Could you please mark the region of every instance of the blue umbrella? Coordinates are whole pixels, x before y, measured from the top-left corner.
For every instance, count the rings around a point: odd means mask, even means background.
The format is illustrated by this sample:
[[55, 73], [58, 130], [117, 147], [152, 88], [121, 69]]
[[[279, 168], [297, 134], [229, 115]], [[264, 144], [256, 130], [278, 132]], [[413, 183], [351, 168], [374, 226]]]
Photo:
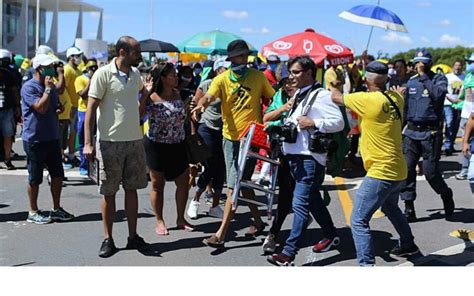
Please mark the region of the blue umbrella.
[[374, 26], [382, 28], [386, 30], [390, 30], [402, 32], [408, 32], [404, 24], [401, 20], [396, 14], [389, 10], [383, 8], [377, 5], [359, 5], [352, 8], [348, 11], [345, 11], [339, 14], [340, 17], [353, 22], [372, 26], [367, 45], [367, 49], [368, 48]]

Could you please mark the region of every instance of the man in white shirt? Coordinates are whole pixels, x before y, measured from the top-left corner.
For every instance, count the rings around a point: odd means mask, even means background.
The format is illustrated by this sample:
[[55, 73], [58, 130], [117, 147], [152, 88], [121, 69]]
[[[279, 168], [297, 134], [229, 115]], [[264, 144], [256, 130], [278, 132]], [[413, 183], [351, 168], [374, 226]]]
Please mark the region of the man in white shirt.
[[289, 266], [294, 265], [294, 258], [300, 246], [301, 238], [307, 227], [308, 216], [310, 211], [323, 230], [324, 238], [313, 247], [313, 251], [318, 252], [326, 251], [339, 244], [340, 240], [336, 233], [336, 229], [329, 212], [323, 201], [319, 190], [324, 180], [327, 153], [326, 149], [316, 149], [314, 144], [310, 150], [309, 144], [316, 133], [328, 134], [335, 133], [343, 130], [344, 126], [343, 116], [338, 106], [333, 103], [330, 92], [322, 88], [321, 84], [315, 80], [316, 66], [313, 60], [307, 56], [299, 56], [289, 61], [290, 77], [294, 87], [299, 89], [295, 95], [295, 103], [285, 123], [286, 126], [292, 126], [297, 132], [295, 140], [284, 136], [283, 151], [289, 163], [290, 169], [296, 183], [293, 195], [292, 207], [294, 214], [292, 229], [281, 254], [274, 254], [266, 258], [270, 263], [280, 266]]

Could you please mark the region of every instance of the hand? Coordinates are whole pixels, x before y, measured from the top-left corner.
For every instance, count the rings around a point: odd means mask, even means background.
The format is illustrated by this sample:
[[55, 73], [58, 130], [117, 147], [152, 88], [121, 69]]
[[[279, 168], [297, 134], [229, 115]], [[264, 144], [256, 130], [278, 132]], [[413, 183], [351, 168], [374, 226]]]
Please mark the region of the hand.
[[402, 95], [404, 95], [406, 91], [406, 87], [398, 86], [392, 86], [390, 89], [393, 91], [397, 92]]
[[415, 70], [416, 70], [419, 76], [421, 76], [425, 74], [425, 66], [422, 62], [418, 62], [415, 66]]
[[46, 76], [45, 79], [45, 87], [47, 88], [51, 88], [55, 85], [54, 84], [52, 77], [48, 76]]
[[148, 92], [151, 93], [153, 87], [153, 83], [151, 75], [148, 75], [145, 79], [144, 85]]
[[299, 116], [297, 119], [298, 124], [301, 129], [303, 130], [313, 128], [315, 127], [315, 125], [314, 121], [310, 118], [306, 116]]
[[462, 150], [463, 154], [467, 157], [469, 157], [471, 154], [470, 144], [468, 143], [463, 143]]
[[65, 110], [64, 106], [61, 104], [59, 104], [57, 109], [56, 110], [56, 114], [60, 114], [64, 112]]
[[293, 106], [295, 99], [293, 98], [291, 98], [288, 102], [281, 107], [284, 113], [285, 112], [289, 112], [293, 107]]
[[199, 120], [200, 114], [202, 114], [205, 110], [206, 109], [205, 107], [201, 105], [197, 105], [196, 107], [191, 110], [191, 118], [196, 122], [200, 121]]
[[63, 76], [64, 74], [64, 68], [62, 67], [57, 67], [56, 69], [58, 76]]
[[85, 144], [83, 149], [83, 153], [87, 160], [92, 161], [93, 161], [95, 157], [95, 153], [94, 148], [92, 144]]

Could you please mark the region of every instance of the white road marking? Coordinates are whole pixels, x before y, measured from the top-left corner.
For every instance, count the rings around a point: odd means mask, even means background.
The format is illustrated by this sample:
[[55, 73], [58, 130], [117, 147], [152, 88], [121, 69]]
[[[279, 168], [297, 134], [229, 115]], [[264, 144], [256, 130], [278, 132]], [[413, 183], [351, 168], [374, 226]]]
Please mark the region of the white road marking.
[[[28, 176], [28, 171], [25, 169], [18, 169], [16, 170], [7, 171], [5, 170], [0, 170], [0, 175], [3, 176]], [[88, 179], [88, 177], [86, 176], [80, 175], [79, 171], [73, 170], [75, 171], [71, 171], [65, 170], [65, 176], [69, 178], [69, 177], [74, 178], [79, 178]], [[47, 176], [49, 172], [45, 171], [44, 170], [43, 175], [43, 176]]]
[[[417, 264], [423, 264], [431, 260], [433, 260], [433, 257], [427, 255], [429, 255], [450, 256], [463, 253], [466, 248], [466, 244], [462, 243], [457, 245], [446, 248], [430, 254], [426, 255], [415, 262]], [[413, 266], [415, 265], [411, 262], [407, 262], [399, 265], [397, 266]], [[443, 261], [443, 260], [442, 256], [437, 260]], [[471, 246], [472, 244], [473, 240], [472, 242], [471, 240]]]

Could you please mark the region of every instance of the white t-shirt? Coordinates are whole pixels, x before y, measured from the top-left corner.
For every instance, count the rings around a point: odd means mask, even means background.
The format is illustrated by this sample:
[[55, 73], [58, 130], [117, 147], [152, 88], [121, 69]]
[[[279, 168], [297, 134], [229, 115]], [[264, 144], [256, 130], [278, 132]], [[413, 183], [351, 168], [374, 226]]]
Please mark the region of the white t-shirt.
[[[449, 95], [452, 99], [456, 99], [459, 95], [461, 87], [462, 87], [463, 79], [462, 79], [457, 75], [453, 73], [449, 73], [445, 75], [448, 81], [448, 85], [447, 88], [448, 92], [447, 96]], [[446, 98], [445, 97], [444, 106], [450, 106], [453, 104]]]

